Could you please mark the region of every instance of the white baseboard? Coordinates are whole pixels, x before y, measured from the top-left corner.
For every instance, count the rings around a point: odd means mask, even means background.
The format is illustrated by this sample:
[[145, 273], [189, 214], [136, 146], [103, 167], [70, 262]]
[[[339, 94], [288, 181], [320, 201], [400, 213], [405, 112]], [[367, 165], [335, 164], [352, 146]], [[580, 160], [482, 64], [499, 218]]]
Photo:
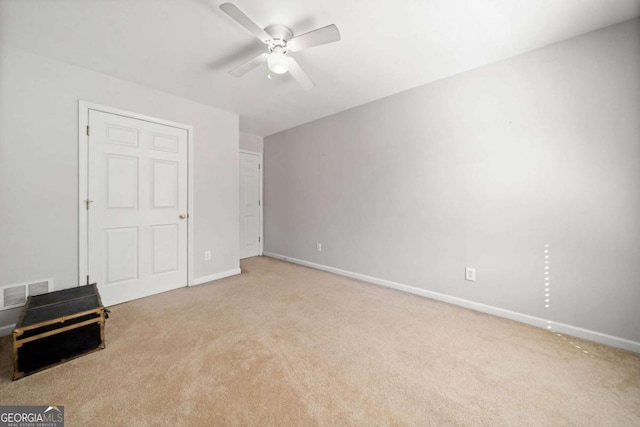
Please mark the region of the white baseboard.
[[635, 352], [640, 354], [640, 342], [630, 340], [544, 319], [524, 314], [447, 295], [386, 280], [344, 270], [265, 251], [264, 256], [270, 257], [351, 278], [421, 296], [456, 305], [477, 311], [501, 317], [564, 334]]
[[9, 324], [11, 325], [0, 326], [0, 337], [10, 335], [12, 332], [15, 326], [15, 324]]
[[201, 285], [206, 283], [224, 278], [236, 275], [241, 274], [241, 269], [239, 268], [234, 269], [222, 272], [207, 276], [196, 278], [191, 286]]

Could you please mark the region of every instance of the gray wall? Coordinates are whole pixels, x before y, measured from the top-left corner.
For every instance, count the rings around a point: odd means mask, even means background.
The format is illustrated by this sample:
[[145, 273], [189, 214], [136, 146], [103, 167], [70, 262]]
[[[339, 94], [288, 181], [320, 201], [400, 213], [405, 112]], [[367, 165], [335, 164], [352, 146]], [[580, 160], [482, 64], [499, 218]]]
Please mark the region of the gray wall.
[[[194, 208], [195, 278], [239, 268], [238, 229], [238, 116], [204, 105], [12, 48], [1, 47], [0, 59], [0, 286], [44, 278], [53, 278], [57, 289], [76, 286], [78, 280], [78, 99], [194, 126], [195, 143], [194, 158]], [[15, 311], [0, 311], [0, 327], [15, 320]], [[205, 262], [202, 255], [205, 250], [212, 250], [212, 261]]]
[[263, 153], [263, 138], [249, 133], [240, 132], [239, 139], [239, 143], [240, 149], [256, 152]]
[[[265, 251], [379, 278], [640, 342], [640, 65], [640, 21], [634, 20], [446, 79], [279, 133], [265, 138]], [[550, 245], [550, 308], [544, 308], [544, 245]], [[465, 265], [477, 268], [477, 282], [463, 281]], [[316, 241], [323, 243], [323, 252], [315, 252]]]

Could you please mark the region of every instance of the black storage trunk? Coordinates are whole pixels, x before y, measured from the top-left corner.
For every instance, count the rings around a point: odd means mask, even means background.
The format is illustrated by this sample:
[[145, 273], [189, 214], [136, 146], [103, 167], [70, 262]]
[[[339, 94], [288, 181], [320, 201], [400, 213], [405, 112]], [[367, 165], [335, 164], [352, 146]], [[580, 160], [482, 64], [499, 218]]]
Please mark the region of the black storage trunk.
[[14, 373], [12, 378], [15, 380], [90, 352], [104, 348], [104, 329], [105, 313], [96, 284], [83, 286], [29, 297], [13, 332]]

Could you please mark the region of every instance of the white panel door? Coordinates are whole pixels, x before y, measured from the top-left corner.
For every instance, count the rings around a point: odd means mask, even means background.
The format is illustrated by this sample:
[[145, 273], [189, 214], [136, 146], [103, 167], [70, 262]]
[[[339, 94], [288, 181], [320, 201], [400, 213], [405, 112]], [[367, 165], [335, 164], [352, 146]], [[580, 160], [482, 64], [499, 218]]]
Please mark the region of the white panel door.
[[99, 111], [89, 110], [90, 134], [88, 140], [89, 165], [88, 184], [89, 209], [88, 214], [88, 272], [91, 282], [97, 282], [103, 302], [107, 306], [166, 291], [187, 285], [187, 179], [188, 173], [187, 130]]
[[261, 255], [260, 247], [261, 237], [261, 210], [260, 191], [261, 187], [260, 174], [260, 160], [258, 155], [240, 152], [240, 157], [240, 254], [240, 259]]

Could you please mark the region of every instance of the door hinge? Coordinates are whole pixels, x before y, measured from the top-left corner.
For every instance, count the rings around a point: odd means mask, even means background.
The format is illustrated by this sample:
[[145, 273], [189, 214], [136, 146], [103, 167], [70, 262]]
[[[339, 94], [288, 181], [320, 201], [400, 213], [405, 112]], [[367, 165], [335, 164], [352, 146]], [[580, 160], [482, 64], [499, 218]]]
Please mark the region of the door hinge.
[[88, 274], [86, 277], [86, 285], [89, 285], [90, 283], [90, 279]]
[[90, 204], [91, 202], [92, 204], [93, 200], [84, 200], [84, 202], [86, 205], [86, 210], [89, 210]]
[[259, 236], [259, 242], [261, 242], [261, 236]]
[[261, 165], [259, 162], [258, 167], [260, 169], [261, 169]]
[[90, 134], [90, 128], [88, 124], [86, 127], [86, 135], [89, 136]]
[[261, 205], [261, 200], [257, 201], [260, 203], [258, 203], [260, 207]]

